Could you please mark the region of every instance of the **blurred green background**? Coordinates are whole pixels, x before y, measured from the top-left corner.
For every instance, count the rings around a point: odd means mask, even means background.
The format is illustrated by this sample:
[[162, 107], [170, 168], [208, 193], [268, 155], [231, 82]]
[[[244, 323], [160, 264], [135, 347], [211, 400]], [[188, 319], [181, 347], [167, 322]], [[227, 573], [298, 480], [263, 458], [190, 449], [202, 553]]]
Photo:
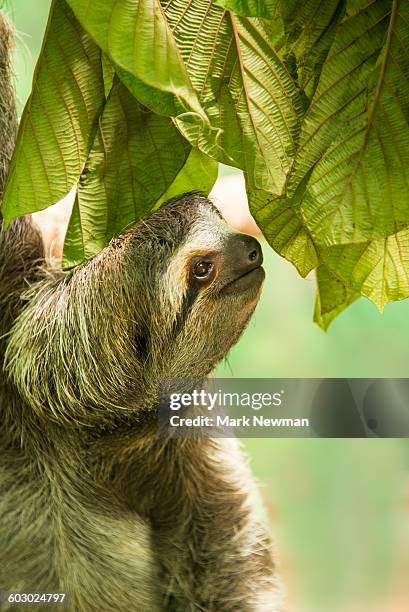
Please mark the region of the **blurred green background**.
[[[401, 593], [401, 579], [408, 568], [407, 509], [405, 505], [409, 453], [407, 440], [381, 440], [260, 439], [245, 441], [254, 471], [260, 480], [262, 495], [278, 544], [284, 574], [289, 585], [290, 609], [296, 612], [342, 611], [355, 612], [404, 612], [409, 609], [408, 593]], [[218, 377], [405, 377], [408, 373], [409, 333], [409, 301], [388, 305], [381, 316], [369, 301], [360, 300], [339, 317], [325, 334], [312, 321], [314, 294], [314, 278], [301, 279], [293, 267], [264, 245], [266, 280], [262, 299], [245, 334], [216, 372]], [[7, 0], [4, 4], [18, 32], [14, 64], [20, 112], [29, 94], [34, 66], [40, 49], [50, 4], [50, 0]], [[222, 173], [233, 171], [223, 167]]]

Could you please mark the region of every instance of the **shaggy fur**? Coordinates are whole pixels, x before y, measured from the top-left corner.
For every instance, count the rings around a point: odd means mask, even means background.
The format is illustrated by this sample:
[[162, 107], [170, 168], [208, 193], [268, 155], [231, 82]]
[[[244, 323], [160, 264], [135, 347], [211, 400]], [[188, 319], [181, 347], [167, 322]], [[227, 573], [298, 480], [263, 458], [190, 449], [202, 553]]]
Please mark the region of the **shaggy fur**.
[[[206, 197], [188, 194], [168, 204], [114, 240], [91, 261], [69, 273], [47, 270], [41, 240], [29, 218], [18, 219], [0, 237], [0, 412], [0, 591], [68, 592], [67, 609], [73, 612], [194, 612], [275, 612], [281, 610], [269, 537], [259, 523], [253, 506], [251, 477], [235, 441], [222, 439], [178, 439], [158, 438], [156, 420], [158, 384], [164, 378], [204, 378], [240, 336], [259, 298], [260, 284], [240, 293], [222, 291], [233, 278], [231, 269], [223, 269], [223, 248], [232, 234]], [[0, 143], [14, 142], [15, 114], [9, 82], [9, 30], [0, 15]], [[200, 288], [193, 286], [189, 274], [192, 258], [211, 252], [221, 261], [215, 280]], [[0, 153], [0, 194], [10, 153], [9, 144]], [[3, 602], [1, 610], [20, 609]], [[40, 605], [39, 610], [60, 608]]]

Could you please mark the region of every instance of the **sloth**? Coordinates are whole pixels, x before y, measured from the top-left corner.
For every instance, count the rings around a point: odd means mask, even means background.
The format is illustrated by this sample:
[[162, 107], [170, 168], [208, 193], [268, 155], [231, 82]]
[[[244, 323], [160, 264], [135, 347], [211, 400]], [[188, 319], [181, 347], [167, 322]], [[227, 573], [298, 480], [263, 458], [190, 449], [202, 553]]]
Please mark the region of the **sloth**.
[[[276, 573], [270, 537], [257, 516], [254, 500], [254, 485], [237, 440], [205, 437], [185, 438], [159, 437], [157, 431], [158, 387], [163, 379], [204, 379], [241, 336], [259, 298], [264, 277], [260, 244], [253, 238], [230, 230], [208, 198], [194, 192], [175, 198], [117, 237], [93, 259], [68, 272], [50, 268], [45, 261], [42, 240], [29, 215], [15, 220], [0, 236], [0, 572], [1, 611], [21, 607], [7, 602], [7, 593], [67, 593], [64, 605], [71, 612], [194, 612], [277, 612], [281, 607], [280, 583]], [[0, 143], [14, 143], [16, 124], [14, 102], [9, 83], [10, 34], [5, 20], [0, 16]], [[3, 190], [12, 146], [0, 151], [0, 196]], [[58, 604], [39, 605], [37, 609], [61, 609]]]

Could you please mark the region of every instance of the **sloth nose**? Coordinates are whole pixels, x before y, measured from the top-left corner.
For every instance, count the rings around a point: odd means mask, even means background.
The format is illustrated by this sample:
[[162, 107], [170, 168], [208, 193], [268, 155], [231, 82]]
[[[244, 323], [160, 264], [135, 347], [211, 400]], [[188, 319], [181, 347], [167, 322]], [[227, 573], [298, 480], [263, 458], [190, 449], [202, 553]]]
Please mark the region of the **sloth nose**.
[[233, 241], [230, 244], [232, 258], [234, 262], [234, 267], [238, 273], [245, 274], [260, 266], [263, 262], [263, 256], [260, 244], [254, 237], [243, 234], [236, 234]]

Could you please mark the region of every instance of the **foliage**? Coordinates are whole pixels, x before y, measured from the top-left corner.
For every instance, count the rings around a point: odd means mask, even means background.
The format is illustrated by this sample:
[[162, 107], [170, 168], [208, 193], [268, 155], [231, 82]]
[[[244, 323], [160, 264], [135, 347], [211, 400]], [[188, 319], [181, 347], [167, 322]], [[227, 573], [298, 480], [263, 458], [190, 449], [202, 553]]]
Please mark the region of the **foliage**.
[[139, 0], [54, 0], [30, 98], [24, 111], [3, 205], [4, 220], [51, 205], [76, 185], [77, 195], [66, 239], [64, 261], [67, 268], [95, 255], [114, 235], [176, 193], [196, 189], [209, 192], [216, 177], [216, 162], [226, 163], [244, 170], [251, 212], [273, 248], [295, 265], [303, 277], [315, 268], [318, 284], [315, 319], [323, 328], [359, 295], [367, 296], [381, 309], [387, 302], [409, 297], [409, 2], [403, 0]]

